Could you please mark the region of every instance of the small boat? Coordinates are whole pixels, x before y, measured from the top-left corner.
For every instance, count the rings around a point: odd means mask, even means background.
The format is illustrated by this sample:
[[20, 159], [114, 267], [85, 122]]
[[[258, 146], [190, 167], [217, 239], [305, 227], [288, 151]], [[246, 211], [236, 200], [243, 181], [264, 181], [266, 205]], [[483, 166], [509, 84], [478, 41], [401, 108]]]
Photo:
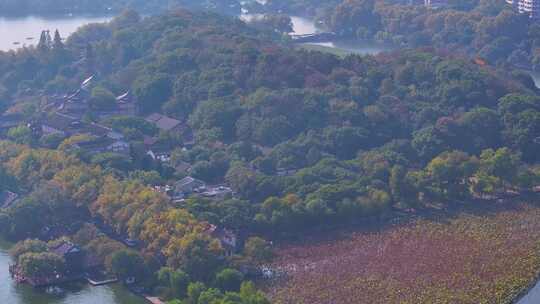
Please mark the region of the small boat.
[[20, 42], [13, 42], [14, 45], [20, 45]]
[[65, 291], [61, 288], [57, 286], [50, 286], [46, 288], [45, 291], [47, 294], [55, 296], [61, 296], [65, 294]]
[[34, 37], [27, 37], [26, 40], [34, 40]]

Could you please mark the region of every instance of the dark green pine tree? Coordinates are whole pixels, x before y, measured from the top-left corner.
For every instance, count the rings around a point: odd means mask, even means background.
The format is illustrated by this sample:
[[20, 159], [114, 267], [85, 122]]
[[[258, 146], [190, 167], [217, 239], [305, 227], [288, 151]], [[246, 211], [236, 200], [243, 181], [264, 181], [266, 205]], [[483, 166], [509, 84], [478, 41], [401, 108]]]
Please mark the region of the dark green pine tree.
[[55, 30], [53, 44], [53, 48], [59, 50], [64, 48], [64, 43], [63, 45], [62, 39], [58, 30], [59, 29]]
[[95, 59], [93, 47], [90, 43], [87, 43], [84, 54], [84, 57], [86, 65], [87, 72], [93, 72], [95, 63]]
[[38, 45], [37, 44], [37, 49], [42, 52], [48, 51], [49, 49], [49, 44], [47, 31], [43, 30], [41, 33], [40, 39]]
[[46, 32], [46, 37], [47, 45], [48, 49], [51, 49], [52, 47], [52, 38], [50, 34], [50, 32], [48, 29]]

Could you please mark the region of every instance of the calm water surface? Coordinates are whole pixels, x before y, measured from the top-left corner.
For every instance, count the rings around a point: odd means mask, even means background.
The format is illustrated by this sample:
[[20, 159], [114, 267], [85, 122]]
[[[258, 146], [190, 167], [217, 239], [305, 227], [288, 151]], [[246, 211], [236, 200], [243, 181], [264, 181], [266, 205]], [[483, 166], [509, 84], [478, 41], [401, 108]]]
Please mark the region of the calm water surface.
[[294, 34], [299, 35], [311, 34], [319, 32], [319, 29], [318, 29], [313, 21], [309, 19], [297, 16], [290, 16], [291, 20], [293, 24], [293, 28]]
[[[293, 26], [293, 33], [299, 35], [311, 34], [318, 32], [318, 30], [313, 21], [309, 19], [297, 16], [290, 16]], [[239, 15], [239, 18], [247, 22], [254, 19], [260, 18], [264, 15], [260, 14], [254, 14], [247, 13]]]
[[[394, 50], [391, 46], [385, 45], [371, 41], [337, 40], [339, 41], [314, 43], [305, 43], [309, 45], [315, 45], [337, 49], [347, 53], [365, 55], [374, 55], [382, 52]], [[294, 34], [303, 35], [316, 33], [321, 31], [313, 21], [306, 18], [295, 16], [291, 16], [291, 18], [293, 25]]]
[[[98, 23], [108, 21], [112, 18], [108, 17], [77, 17], [55, 18], [50, 18], [31, 17], [11, 18], [0, 17], [0, 51], [6, 51], [19, 48], [23, 46], [33, 45], [38, 42], [42, 30], [50, 30], [52, 34], [58, 28], [62, 37], [66, 37], [77, 30], [80, 26], [91, 23]], [[20, 43], [17, 45], [13, 43]]]
[[520, 300], [517, 304], [536, 304], [540, 303], [540, 282], [536, 284], [536, 285], [529, 293]]
[[[374, 55], [381, 52], [394, 50], [391, 46], [386, 45], [374, 42], [374, 41], [344, 41], [323, 42], [317, 43], [305, 43], [308, 45], [314, 45], [336, 49], [347, 53], [365, 55]], [[298, 35], [304, 35], [317, 33], [322, 31], [317, 26], [313, 20], [307, 18], [296, 16], [290, 16], [293, 24], [293, 34]], [[261, 14], [243, 14], [239, 17], [243, 20], [248, 21], [254, 18], [258, 18], [262, 16]]]
[[79, 284], [69, 287], [68, 291], [65, 296], [61, 297], [50, 296], [25, 285], [18, 285], [13, 282], [9, 275], [8, 268], [11, 261], [8, 251], [11, 245], [0, 239], [0, 303], [3, 304], [143, 304], [147, 302], [143, 299], [134, 295], [118, 284], [114, 285], [96, 287], [92, 287], [86, 284]]

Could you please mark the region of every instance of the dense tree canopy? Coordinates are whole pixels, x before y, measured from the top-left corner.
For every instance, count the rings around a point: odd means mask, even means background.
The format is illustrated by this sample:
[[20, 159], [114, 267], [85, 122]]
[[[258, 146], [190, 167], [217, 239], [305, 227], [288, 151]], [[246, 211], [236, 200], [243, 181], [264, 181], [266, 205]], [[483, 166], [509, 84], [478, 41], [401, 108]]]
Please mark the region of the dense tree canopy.
[[[407, 50], [373, 56], [352, 55], [342, 58], [329, 54], [295, 49], [281, 39], [281, 33], [256, 30], [237, 19], [180, 10], [155, 17], [141, 18], [131, 11], [106, 24], [85, 26], [62, 43], [0, 54], [0, 86], [12, 102], [6, 105], [29, 122], [7, 132], [8, 141], [0, 141], [0, 176], [13, 181], [9, 189], [17, 189], [23, 199], [0, 213], [0, 229], [13, 239], [37, 238], [45, 228], [62, 228], [119, 276], [128, 277], [145, 273], [158, 273], [148, 284], [159, 285], [168, 298], [178, 298], [187, 303], [268, 303], [239, 272], [271, 259], [270, 243], [259, 237], [301, 236], [302, 231], [352, 223], [362, 223], [391, 217], [395, 211], [427, 208], [436, 205], [466, 204], [472, 200], [502, 198], [510, 192], [527, 193], [539, 183], [537, 165], [540, 146], [540, 107], [536, 89], [530, 85], [530, 79], [487, 65], [475, 64], [465, 57], [431, 49]], [[65, 139], [55, 151], [39, 146], [52, 141], [31, 128], [33, 121], [43, 118], [42, 94], [73, 91], [90, 75], [96, 75], [100, 83], [90, 92], [94, 109], [106, 109], [116, 95], [132, 92], [142, 115], [107, 117], [100, 121], [88, 112], [84, 120], [102, 123], [124, 134], [133, 148], [129, 156], [107, 153], [84, 155], [76, 144], [95, 137], [79, 134]], [[339, 12], [347, 15], [339, 21], [358, 35], [378, 35], [368, 26], [375, 22], [384, 28], [390, 17], [382, 15], [378, 1], [346, 0]], [[157, 185], [170, 185], [188, 174], [209, 183], [230, 186], [235, 197], [219, 198], [190, 197], [175, 204]], [[508, 25], [519, 27], [519, 17], [507, 11], [496, 13], [488, 6], [481, 8], [495, 14], [483, 30], [488, 40], [493, 31]], [[242, 255], [225, 258], [226, 246], [211, 234], [218, 226], [238, 234]], [[185, 131], [159, 129], [143, 117], [153, 112], [166, 114], [178, 120]], [[20, 262], [29, 265], [48, 260], [60, 270], [62, 260], [43, 252], [31, 252]], [[160, 163], [147, 155], [148, 144], [173, 150], [171, 162]], [[138, 239], [138, 251], [126, 251], [122, 244], [97, 233], [102, 230], [118, 239]], [[464, 2], [456, 1], [449, 19], [476, 13]], [[416, 23], [394, 18], [396, 31]], [[384, 13], [394, 16], [412, 8], [399, 6]], [[506, 51], [495, 48], [484, 52], [496, 56]], [[40, 250], [39, 244], [20, 245]], [[427, 14], [423, 8], [409, 14]], [[468, 21], [453, 23], [467, 28]], [[453, 31], [438, 38], [450, 39]], [[150, 135], [157, 143], [147, 142]], [[435, 18], [431, 11], [425, 18]]]

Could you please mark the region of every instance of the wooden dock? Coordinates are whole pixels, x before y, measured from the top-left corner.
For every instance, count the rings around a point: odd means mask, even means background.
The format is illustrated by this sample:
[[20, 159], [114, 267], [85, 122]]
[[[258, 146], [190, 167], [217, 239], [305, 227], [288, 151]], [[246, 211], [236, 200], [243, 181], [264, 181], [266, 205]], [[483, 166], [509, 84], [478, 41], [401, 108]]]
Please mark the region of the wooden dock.
[[162, 301], [157, 297], [145, 296], [145, 298], [149, 303], [154, 304], [164, 304], [166, 303]]
[[337, 36], [335, 33], [331, 32], [320, 32], [322, 33], [317, 33], [302, 35], [290, 35], [291, 38], [293, 42], [298, 43], [307, 43], [326, 42], [333, 41]]
[[94, 286], [100, 286], [114, 283], [118, 282], [118, 279], [116, 278], [106, 279], [108, 280], [97, 281], [93, 280], [88, 277], [86, 277], [87, 282], [91, 285]]

